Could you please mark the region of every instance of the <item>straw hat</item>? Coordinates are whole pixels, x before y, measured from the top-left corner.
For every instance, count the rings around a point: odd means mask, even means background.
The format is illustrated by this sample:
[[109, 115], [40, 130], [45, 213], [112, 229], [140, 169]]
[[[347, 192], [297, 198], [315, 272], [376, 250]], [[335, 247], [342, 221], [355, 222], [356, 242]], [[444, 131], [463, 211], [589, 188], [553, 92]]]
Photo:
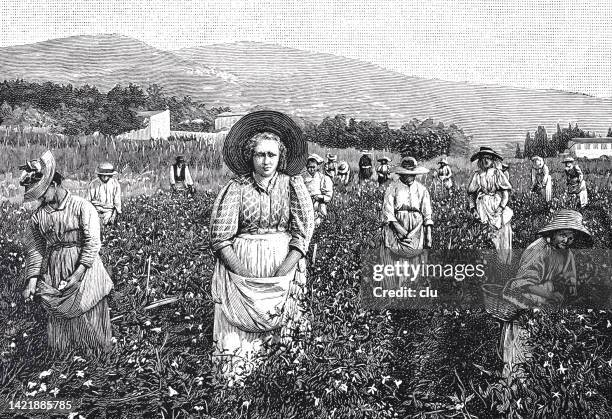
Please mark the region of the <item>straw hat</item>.
[[332, 154], [328, 153], [327, 155], [326, 153], [326, 159], [327, 157], [328, 161], [333, 162], [337, 161], [337, 155]]
[[563, 161], [562, 159], [562, 163], [573, 163], [575, 160], [571, 157], [566, 157]]
[[541, 229], [538, 233], [540, 235], [557, 230], [570, 229], [577, 231], [584, 234], [590, 238], [592, 237], [590, 232], [583, 224], [583, 218], [582, 214], [576, 211], [567, 209], [561, 209], [554, 214], [551, 222]]
[[113, 176], [118, 174], [119, 173], [115, 171], [114, 166], [112, 163], [108, 162], [104, 162], [99, 165], [95, 174], [100, 175]]
[[447, 158], [443, 158], [437, 163], [443, 165], [447, 165], [448, 167], [448, 163]]
[[185, 156], [181, 155], [177, 156], [176, 155], [175, 162], [178, 163], [184, 163], [185, 161]]
[[390, 158], [386, 156], [383, 156], [379, 158], [376, 160], [380, 162], [387, 161], [385, 162], [390, 162], [391, 160]]
[[319, 165], [323, 163], [324, 161], [324, 159], [322, 157], [315, 153], [308, 155], [307, 161], [312, 160], [313, 160]]
[[306, 141], [302, 138], [302, 130], [291, 117], [283, 113], [269, 110], [259, 110], [246, 115], [233, 125], [226, 137], [223, 146], [223, 158], [225, 163], [232, 172], [239, 175], [249, 174], [252, 170], [252, 166], [243, 152], [246, 142], [258, 133], [269, 132], [277, 135], [287, 149], [285, 174], [292, 176], [299, 174], [305, 165], [308, 152]]
[[503, 157], [492, 149], [492, 148], [484, 146], [481, 146], [479, 151], [474, 154], [471, 158], [471, 162], [473, 162], [484, 156], [492, 157], [501, 160], [499, 161], [503, 160]]
[[347, 162], [345, 161], [343, 161], [339, 163], [338, 168], [338, 173], [341, 174], [347, 174], [349, 171], [349, 166]]
[[412, 157], [406, 157], [402, 159], [400, 166], [396, 166], [390, 169], [390, 172], [395, 173], [400, 175], [404, 174], [409, 175], [420, 175], [428, 173], [429, 169], [418, 165], [416, 160]]
[[52, 182], [53, 177], [55, 173], [56, 163], [54, 157], [50, 151], [46, 151], [38, 160], [30, 161], [18, 168], [24, 170], [20, 180], [20, 185], [25, 187], [24, 202], [28, 202], [33, 201], [41, 197], [46, 191]]

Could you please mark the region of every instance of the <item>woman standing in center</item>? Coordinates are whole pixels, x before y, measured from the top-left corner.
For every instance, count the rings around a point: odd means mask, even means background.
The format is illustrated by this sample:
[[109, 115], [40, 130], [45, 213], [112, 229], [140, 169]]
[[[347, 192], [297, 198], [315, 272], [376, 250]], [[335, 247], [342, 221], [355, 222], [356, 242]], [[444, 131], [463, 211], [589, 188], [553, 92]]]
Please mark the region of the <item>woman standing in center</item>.
[[288, 337], [295, 326], [303, 325], [299, 298], [306, 279], [305, 256], [314, 230], [314, 213], [312, 201], [300, 173], [305, 164], [307, 148], [300, 129], [291, 118], [279, 112], [258, 111], [245, 116], [232, 127], [224, 143], [223, 154], [226, 165], [238, 176], [230, 181], [220, 192], [214, 204], [211, 216], [211, 245], [218, 257], [212, 281], [212, 292], [215, 303], [213, 339], [215, 343], [215, 361], [221, 361], [225, 375], [238, 379], [256, 364], [259, 350], [264, 340]]
[[491, 237], [498, 254], [498, 259], [504, 263], [509, 264], [512, 257], [512, 231], [510, 221], [514, 212], [507, 206], [510, 192], [512, 188], [508, 179], [502, 172], [501, 167], [502, 157], [489, 147], [480, 147], [480, 150], [471, 157], [472, 162], [477, 161], [478, 168], [473, 174], [467, 189], [470, 200], [470, 209], [474, 217], [490, 227]]

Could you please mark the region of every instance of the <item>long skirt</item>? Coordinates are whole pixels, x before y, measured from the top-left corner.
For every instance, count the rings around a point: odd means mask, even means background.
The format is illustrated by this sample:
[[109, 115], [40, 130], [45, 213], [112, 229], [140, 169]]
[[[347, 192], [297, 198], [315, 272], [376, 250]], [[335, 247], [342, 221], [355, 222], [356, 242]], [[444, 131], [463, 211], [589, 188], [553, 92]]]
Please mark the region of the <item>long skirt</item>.
[[73, 287], [74, 292], [69, 294], [66, 288], [62, 293], [58, 290], [63, 282], [67, 282], [78, 264], [81, 248], [77, 246], [56, 248], [50, 252], [44, 283], [39, 284], [39, 292], [43, 301], [43, 305], [49, 314], [48, 333], [48, 344], [51, 349], [62, 351], [72, 349], [82, 349], [88, 352], [104, 351], [110, 348], [112, 335], [111, 328], [110, 315], [106, 298], [113, 286], [109, 276], [103, 266], [99, 256], [94, 259], [94, 263], [86, 272], [82, 280]]
[[[306, 281], [305, 260], [301, 259], [292, 277], [288, 278], [285, 292], [283, 296], [284, 300], [278, 324], [269, 331], [270, 327], [262, 313], [252, 312], [262, 326], [263, 331], [246, 330], [246, 325], [252, 323], [253, 319], [244, 315], [237, 317], [236, 313], [255, 300], [264, 300], [273, 292], [277, 292], [274, 298], [278, 298], [278, 286], [274, 291], [260, 283], [259, 295], [251, 296], [248, 301], [235, 301], [242, 298], [240, 292], [235, 292], [235, 286], [229, 272], [220, 260], [217, 261], [213, 277], [213, 298], [215, 302], [213, 334], [214, 347], [213, 360], [225, 378], [239, 381], [252, 372], [263, 359], [264, 355], [262, 350], [264, 342], [289, 342], [297, 329], [304, 330], [307, 326], [300, 300], [303, 294]], [[274, 233], [259, 235], [240, 235], [235, 238], [233, 248], [238, 258], [249, 272], [256, 278], [271, 278], [288, 254], [290, 237], [289, 233]]]
[[110, 349], [112, 335], [109, 309], [107, 299], [103, 298], [100, 302], [87, 312], [80, 316], [70, 319], [66, 319], [49, 315], [48, 322], [48, 342], [50, 349], [58, 351], [64, 351], [77, 348], [82, 349], [87, 353], [95, 353], [104, 352]]
[[501, 338], [499, 344], [499, 349], [504, 365], [502, 374], [506, 379], [513, 373], [520, 375], [522, 372], [521, 366], [531, 359], [532, 348], [527, 341], [529, 335], [528, 330], [520, 325], [518, 321], [503, 322], [501, 334]]

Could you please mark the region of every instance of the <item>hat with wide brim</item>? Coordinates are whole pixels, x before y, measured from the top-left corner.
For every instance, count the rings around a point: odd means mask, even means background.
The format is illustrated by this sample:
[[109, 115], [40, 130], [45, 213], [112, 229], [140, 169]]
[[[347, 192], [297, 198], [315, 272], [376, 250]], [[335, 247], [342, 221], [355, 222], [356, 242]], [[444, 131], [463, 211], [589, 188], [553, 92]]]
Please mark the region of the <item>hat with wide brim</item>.
[[244, 152], [244, 148], [247, 141], [257, 134], [267, 132], [277, 135], [286, 148], [286, 167], [282, 171], [291, 176], [299, 174], [305, 165], [308, 152], [307, 144], [302, 135], [302, 130], [292, 118], [282, 112], [267, 110], [261, 110], [247, 114], [232, 126], [225, 139], [223, 146], [223, 158], [225, 163], [232, 172], [239, 175], [249, 174], [252, 170], [252, 162], [247, 161], [247, 157]]
[[315, 153], [308, 155], [307, 160], [307, 161], [312, 160], [314, 160], [317, 164], [321, 165], [320, 164], [324, 163], [324, 159], [322, 157]]
[[386, 156], [383, 156], [379, 158], [376, 160], [380, 162], [385, 161], [390, 162], [391, 160], [390, 158]]
[[566, 209], [563, 209], [558, 211], [554, 214], [552, 219], [545, 227], [538, 231], [538, 235], [544, 235], [553, 231], [569, 229], [574, 230], [583, 234], [592, 239], [592, 233], [584, 226], [582, 214], [578, 211]]
[[439, 160], [438, 163], [438, 164], [447, 165], [448, 165], [448, 162], [446, 158], [443, 158]]
[[332, 154], [328, 153], [327, 155], [326, 153], [326, 158], [331, 162], [336, 162], [338, 157], [337, 156], [337, 155]]
[[563, 162], [561, 163], [573, 163], [575, 160], [571, 157], [567, 157], [561, 161]]
[[391, 171], [389, 172], [401, 175], [405, 174], [406, 175], [421, 175], [429, 173], [429, 169], [418, 165], [416, 159], [409, 157], [405, 157], [402, 161], [400, 166], [395, 166], [389, 170]]
[[25, 185], [24, 202], [30, 202], [39, 199], [47, 190], [51, 184], [56, 168], [56, 163], [54, 157], [50, 151], [46, 151], [38, 160], [38, 165], [36, 166], [41, 168], [38, 173], [42, 175], [41, 179], [35, 183]]
[[471, 159], [471, 162], [473, 162], [484, 156], [492, 157], [501, 161], [503, 160], [503, 157], [492, 149], [492, 148], [484, 146], [481, 146], [479, 151], [472, 155]]
[[338, 173], [341, 174], [347, 174], [349, 171], [349, 166], [347, 162], [343, 161], [339, 163], [338, 168]]
[[97, 176], [98, 175], [113, 176], [118, 174], [118, 172], [114, 169], [114, 165], [113, 164], [108, 162], [104, 162], [99, 165], [96, 171]]

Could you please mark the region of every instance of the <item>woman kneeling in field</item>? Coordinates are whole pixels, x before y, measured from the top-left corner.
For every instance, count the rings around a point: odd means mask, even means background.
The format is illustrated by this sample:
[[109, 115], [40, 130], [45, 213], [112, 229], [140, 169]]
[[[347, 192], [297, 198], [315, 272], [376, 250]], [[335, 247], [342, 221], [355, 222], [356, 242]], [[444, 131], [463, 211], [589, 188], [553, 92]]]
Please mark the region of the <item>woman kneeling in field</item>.
[[224, 143], [223, 154], [225, 163], [237, 176], [222, 189], [213, 206], [210, 231], [212, 248], [216, 253], [217, 261], [212, 280], [212, 295], [215, 302], [213, 336], [215, 347], [213, 359], [227, 379], [242, 380], [261, 360], [261, 351], [264, 341], [288, 340], [296, 327], [305, 327], [300, 300], [306, 280], [305, 256], [314, 230], [314, 210], [310, 195], [300, 174], [307, 156], [307, 147], [299, 127], [286, 115], [271, 111], [258, 111], [245, 116], [232, 127]]
[[[520, 261], [520, 266], [516, 277], [507, 284], [504, 298], [522, 309], [534, 308], [540, 305], [562, 303], [567, 297], [576, 296], [576, 270], [574, 256], [569, 248], [577, 237], [581, 235], [590, 238], [591, 234], [583, 224], [582, 215], [576, 211], [564, 209], [555, 213], [551, 222], [537, 233], [540, 237], [525, 249]], [[500, 349], [503, 354], [504, 365], [504, 376], [508, 376], [516, 366], [529, 360], [531, 348], [527, 344], [528, 331], [517, 321], [504, 322], [501, 336]]]
[[24, 201], [39, 200], [41, 204], [31, 217], [26, 234], [25, 244], [27, 251], [26, 277], [29, 281], [22, 295], [28, 300], [36, 294], [40, 295], [43, 305], [49, 314], [48, 325], [48, 344], [51, 349], [61, 351], [80, 348], [88, 352], [100, 352], [109, 349], [111, 342], [111, 326], [107, 298], [113, 284], [100, 259], [100, 219], [94, 206], [87, 200], [73, 195], [62, 186], [62, 176], [55, 171], [55, 160], [48, 150], [38, 161], [33, 161], [21, 167], [25, 170], [21, 183], [25, 188]]

